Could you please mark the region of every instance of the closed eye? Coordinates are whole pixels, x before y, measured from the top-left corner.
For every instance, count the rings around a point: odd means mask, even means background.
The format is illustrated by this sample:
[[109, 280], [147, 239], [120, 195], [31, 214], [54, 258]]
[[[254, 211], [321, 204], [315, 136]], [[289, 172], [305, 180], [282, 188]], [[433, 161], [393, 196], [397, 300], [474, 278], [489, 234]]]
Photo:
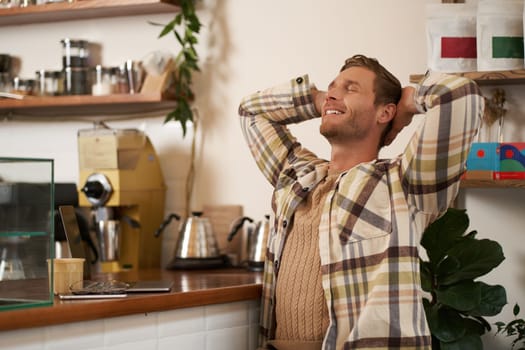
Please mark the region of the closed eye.
[[351, 80], [347, 80], [346, 83], [347, 83], [346, 86], [347, 91], [352, 92], [357, 92], [360, 90], [360, 86], [358, 82]]

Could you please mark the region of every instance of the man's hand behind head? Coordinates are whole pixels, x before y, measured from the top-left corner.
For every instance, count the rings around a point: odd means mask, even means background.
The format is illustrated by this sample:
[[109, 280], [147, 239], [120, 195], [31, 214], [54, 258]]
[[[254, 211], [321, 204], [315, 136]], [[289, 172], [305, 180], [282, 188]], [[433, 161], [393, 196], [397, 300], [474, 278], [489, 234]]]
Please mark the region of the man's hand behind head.
[[411, 122], [414, 115], [418, 113], [417, 109], [415, 105], [415, 98], [414, 100], [415, 88], [410, 86], [409, 86], [403, 88], [401, 98], [397, 106], [397, 110], [394, 118], [392, 122], [392, 128], [386, 136], [385, 141], [385, 145], [391, 144], [392, 142], [402, 129], [406, 126]]

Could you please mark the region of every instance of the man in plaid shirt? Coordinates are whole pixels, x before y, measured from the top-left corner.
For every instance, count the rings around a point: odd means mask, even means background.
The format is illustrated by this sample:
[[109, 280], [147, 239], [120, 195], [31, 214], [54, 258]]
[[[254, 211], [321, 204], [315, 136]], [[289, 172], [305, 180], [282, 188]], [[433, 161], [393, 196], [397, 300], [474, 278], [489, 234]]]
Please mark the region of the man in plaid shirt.
[[[272, 202], [272, 231], [269, 239], [264, 273], [261, 315], [261, 347], [280, 350], [295, 349], [431, 349], [431, 339], [422, 304], [418, 248], [421, 235], [427, 226], [446, 211], [456, 196], [468, 153], [483, 112], [484, 101], [477, 84], [465, 78], [443, 74], [427, 74], [417, 86], [402, 88], [398, 80], [374, 59], [361, 55], [349, 58], [326, 92], [317, 90], [306, 75], [279, 86], [244, 97], [239, 108], [241, 125], [250, 150], [264, 175], [274, 187]], [[320, 132], [331, 144], [331, 156], [329, 161], [320, 158], [302, 146], [290, 132], [286, 125], [321, 117]], [[379, 148], [390, 143], [403, 128], [410, 123], [414, 114], [424, 114], [424, 120], [411, 138], [404, 152], [394, 159], [378, 159]]]

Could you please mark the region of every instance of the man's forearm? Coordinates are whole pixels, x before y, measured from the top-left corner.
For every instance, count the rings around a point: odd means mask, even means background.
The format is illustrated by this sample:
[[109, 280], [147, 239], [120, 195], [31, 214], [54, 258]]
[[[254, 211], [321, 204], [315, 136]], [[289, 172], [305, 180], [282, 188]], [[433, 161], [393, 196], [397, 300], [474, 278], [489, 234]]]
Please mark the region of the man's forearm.
[[282, 124], [296, 123], [314, 118], [319, 117], [320, 113], [317, 109], [314, 98], [312, 94], [312, 86], [309, 82], [308, 76], [304, 75], [288, 82], [253, 94], [246, 97], [242, 100], [238, 110], [241, 117], [258, 116]]

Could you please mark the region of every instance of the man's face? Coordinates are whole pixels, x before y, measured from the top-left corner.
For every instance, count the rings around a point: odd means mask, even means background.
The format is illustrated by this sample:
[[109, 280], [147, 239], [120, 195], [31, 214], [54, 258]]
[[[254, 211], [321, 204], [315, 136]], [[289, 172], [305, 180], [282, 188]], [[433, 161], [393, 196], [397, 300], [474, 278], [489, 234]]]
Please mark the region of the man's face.
[[320, 128], [320, 133], [330, 141], [339, 141], [360, 140], [368, 137], [372, 128], [377, 127], [376, 118], [378, 110], [374, 104], [375, 97], [374, 86], [375, 73], [363, 67], [350, 67], [340, 73], [329, 85], [326, 98], [323, 104], [322, 111], [322, 120]]

